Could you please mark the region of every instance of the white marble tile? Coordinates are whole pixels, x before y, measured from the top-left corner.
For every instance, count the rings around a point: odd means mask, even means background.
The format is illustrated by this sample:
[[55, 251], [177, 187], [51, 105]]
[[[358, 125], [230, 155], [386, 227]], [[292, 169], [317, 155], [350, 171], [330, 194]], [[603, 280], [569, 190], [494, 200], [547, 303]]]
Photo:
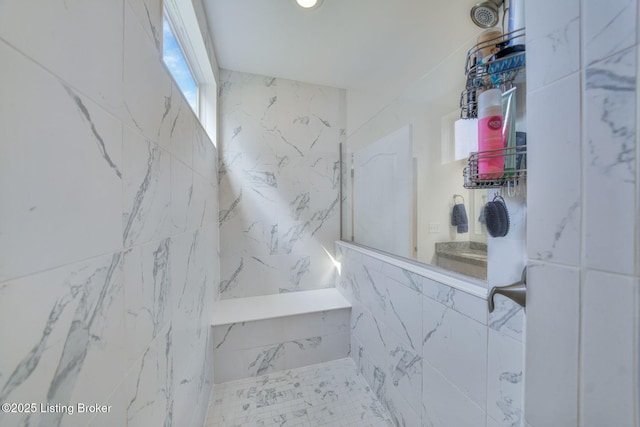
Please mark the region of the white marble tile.
[[219, 351], [214, 354], [214, 377], [216, 383], [229, 381], [258, 376], [269, 373], [279, 371], [285, 369], [285, 343], [278, 343], [271, 345], [240, 350], [232, 351]]
[[576, 397], [578, 393], [579, 309], [579, 272], [573, 269], [545, 264], [532, 264], [528, 270], [527, 311], [527, 339], [525, 357], [525, 392], [526, 400], [525, 413], [526, 421], [533, 426], [558, 425], [577, 425], [578, 410]]
[[216, 385], [213, 390], [209, 406], [209, 412], [204, 426], [237, 425], [254, 425], [258, 426], [279, 425], [347, 425], [356, 427], [365, 426], [389, 426], [394, 425], [350, 359], [342, 359], [316, 365], [279, 372], [249, 379]]
[[219, 94], [220, 104], [221, 151], [219, 180], [221, 188], [219, 216], [222, 240], [229, 243], [222, 249], [222, 258], [236, 256], [235, 266], [241, 258], [247, 261], [256, 257], [269, 266], [276, 265], [276, 259], [264, 257], [278, 255], [277, 264], [283, 274], [277, 279], [281, 284], [257, 285], [254, 276], [246, 274], [236, 280], [234, 295], [264, 294], [267, 286], [270, 292], [303, 290], [333, 286], [335, 280], [333, 263], [322, 248], [332, 252], [333, 243], [339, 236], [338, 177], [335, 170], [337, 155], [337, 140], [331, 136], [333, 128], [324, 124], [336, 114], [340, 90], [267, 77], [223, 70]]
[[342, 334], [350, 334], [350, 323], [351, 309], [341, 309], [307, 314], [291, 317], [287, 317], [283, 318], [284, 322], [282, 329], [284, 341], [291, 341], [297, 339], [316, 336], [320, 336]]
[[[213, 327], [213, 341], [214, 351], [225, 351], [246, 349], [254, 347], [260, 347], [272, 344], [280, 343], [286, 341], [284, 329], [289, 323], [285, 318], [275, 318], [256, 321], [235, 323]], [[303, 334], [300, 338], [312, 336], [312, 334]]]
[[[121, 272], [118, 267], [113, 273], [111, 281], [116, 281], [113, 289], [96, 289], [92, 291], [95, 304], [90, 310], [97, 309], [101, 312], [96, 314], [89, 329], [90, 338], [84, 338], [89, 342], [87, 351], [69, 401], [71, 403], [83, 403], [87, 405], [108, 405], [107, 397], [124, 378], [126, 367], [125, 362], [124, 315], [123, 293]], [[66, 360], [70, 366], [75, 364], [75, 358], [80, 357], [85, 350], [73, 337], [73, 345], [77, 347], [66, 356], [63, 351], [61, 361]], [[90, 412], [75, 415], [68, 425], [84, 426], [87, 420], [94, 415]], [[67, 387], [66, 381], [53, 378], [51, 389], [58, 387], [62, 389]], [[120, 254], [112, 256], [111, 262], [113, 266]], [[101, 302], [102, 295], [97, 294], [106, 290], [105, 297]], [[114, 412], [122, 414], [117, 407]], [[61, 366], [58, 371], [62, 373], [64, 368]], [[71, 342], [71, 336], [66, 342]], [[101, 304], [103, 309], [98, 309]], [[69, 369], [73, 372], [74, 368]]]
[[[494, 419], [490, 417], [487, 417], [487, 427], [500, 427], [502, 426], [502, 422], [499, 422]], [[523, 425], [524, 427], [524, 424]]]
[[[192, 218], [189, 214], [193, 211], [192, 204], [194, 201], [194, 192], [197, 197], [207, 196], [206, 187], [199, 186], [197, 190], [194, 189], [195, 185], [192, 169], [171, 155], [170, 160], [170, 180], [171, 184], [170, 195], [171, 200], [170, 205], [171, 212], [170, 221], [171, 225], [170, 234], [176, 234], [185, 232], [190, 221], [200, 227], [205, 224], [198, 223], [196, 218]], [[200, 219], [204, 222], [204, 217]]]
[[[38, 5], [22, 2], [4, 2], [0, 21], [0, 38], [2, 38], [55, 74], [76, 90], [87, 96], [111, 112], [119, 112], [122, 102], [122, 39], [123, 19], [122, 2], [112, 2], [90, 1], [69, 3], [62, 0], [54, 0]], [[25, 88], [7, 75], [5, 79], [13, 82], [15, 88]], [[29, 22], [30, 26], [25, 26], [24, 22]], [[47, 99], [44, 95], [41, 100]]]
[[487, 356], [487, 327], [423, 296], [423, 358], [477, 404], [480, 408], [484, 408], [486, 404], [486, 396], [487, 374], [486, 370]]
[[[5, 139], [2, 150], [3, 165], [0, 174], [0, 196], [4, 202], [0, 215], [0, 223], [12, 225], [3, 228], [0, 246], [0, 281], [51, 268], [121, 249], [120, 224], [122, 172], [122, 131], [119, 123], [97, 105], [82, 96], [0, 41], [0, 53], [6, 62], [0, 87], [5, 102], [0, 103], [0, 121]], [[101, 227], [95, 227], [97, 218]]]
[[380, 316], [381, 319], [385, 319], [387, 315], [387, 311], [390, 309], [388, 301], [388, 296], [386, 290], [386, 276], [370, 262], [364, 262], [359, 266], [355, 266], [355, 279], [358, 284], [364, 307], [370, 312]]
[[[390, 417], [396, 426], [408, 427], [421, 425], [421, 411], [419, 406], [417, 410], [399, 393], [397, 389], [392, 386], [391, 378], [387, 378], [384, 395], [381, 400]], [[419, 401], [420, 394], [414, 397]]]
[[[172, 230], [171, 223], [171, 165], [170, 156], [154, 143], [145, 139], [132, 130], [125, 128], [124, 138], [123, 199], [124, 205], [122, 215], [123, 239], [125, 247], [161, 239], [169, 236]], [[139, 165], [146, 165], [142, 169]]]
[[242, 127], [241, 137], [242, 151], [242, 166], [246, 183], [256, 185], [277, 186], [276, 175], [278, 168], [278, 163], [276, 149], [277, 141], [278, 137], [274, 129], [267, 126], [262, 123], [259, 118], [255, 118], [255, 121], [245, 120]]
[[524, 344], [525, 320], [525, 310], [519, 305], [513, 301], [501, 295], [494, 295], [494, 312], [489, 314], [489, 328], [500, 333], [508, 336]]
[[328, 191], [335, 195], [335, 190], [339, 190], [340, 180], [340, 167], [338, 147], [336, 146], [335, 150], [331, 151], [315, 153], [309, 155], [306, 162], [310, 172], [309, 177], [310, 183], [313, 189], [317, 191]]
[[513, 339], [496, 331], [489, 330], [487, 381], [487, 416], [499, 421], [500, 426], [520, 427], [523, 420], [524, 388], [524, 346], [522, 342]]
[[386, 326], [381, 319], [378, 319], [366, 310], [360, 310], [352, 307], [353, 315], [351, 326], [351, 332], [358, 341], [366, 346], [366, 351], [370, 356], [372, 362], [381, 367], [384, 367], [388, 351], [388, 344], [385, 338], [388, 334]]
[[[202, 393], [205, 401], [211, 397], [214, 381], [214, 363], [211, 333], [211, 329], [209, 329], [208, 339], [206, 347], [205, 362], [206, 369], [204, 373], [204, 387]], [[203, 425], [206, 418], [208, 408], [206, 404], [199, 407], [197, 418], [195, 419], [202, 420]]]
[[533, 91], [579, 70], [580, 66], [580, 0], [565, 1], [561, 3], [549, 0], [542, 0], [534, 2], [525, 2], [526, 22], [527, 68], [526, 73], [528, 90]]
[[279, 278], [277, 279], [279, 292], [292, 292], [304, 290], [309, 290], [333, 287], [334, 281], [333, 273], [334, 269], [331, 261], [325, 253], [303, 253], [299, 252], [295, 255], [282, 255], [277, 257], [279, 261]]
[[184, 334], [188, 336], [187, 342], [180, 348], [187, 348], [193, 345], [202, 345], [209, 329], [211, 324], [211, 313], [213, 306], [214, 282], [211, 271], [205, 266], [209, 262], [211, 240], [210, 239], [211, 233], [206, 230], [201, 230], [194, 233], [187, 233], [173, 237], [171, 241], [169, 263], [171, 285], [169, 295], [172, 306], [172, 320], [175, 335], [179, 338]]
[[204, 326], [209, 327], [211, 323], [211, 315], [215, 301], [217, 278], [219, 267], [216, 257], [217, 234], [215, 228], [204, 228], [192, 233], [186, 233], [178, 236], [174, 236], [171, 240], [171, 255], [170, 259], [171, 283], [173, 299], [173, 308], [178, 311], [190, 309], [194, 307], [198, 308], [199, 323], [198, 327]]
[[191, 199], [189, 206], [187, 228], [192, 228], [215, 227], [217, 230], [218, 222], [218, 191], [215, 182], [210, 182], [203, 178], [199, 174], [193, 173], [193, 186]]
[[127, 384], [123, 383], [118, 386], [118, 387], [109, 397], [100, 401], [100, 403], [111, 407], [107, 413], [95, 413], [86, 425], [92, 427], [110, 427], [116, 425], [126, 425], [127, 419], [127, 409], [125, 388]]
[[168, 72], [164, 66], [156, 46], [146, 37], [143, 29], [131, 7], [126, 2], [125, 6], [124, 45], [124, 77], [123, 81], [124, 99], [124, 105], [123, 120], [147, 138], [155, 142], [159, 141], [163, 128], [170, 129], [177, 112], [174, 98], [177, 99], [182, 96], [173, 91], [173, 84]]
[[430, 364], [425, 362], [423, 365], [423, 374], [422, 421], [423, 425], [428, 425], [436, 427], [482, 427], [486, 425], [486, 416], [485, 412], [434, 368]]
[[232, 84], [224, 80], [218, 92], [223, 94], [219, 96], [219, 115], [220, 119], [219, 126], [219, 151], [222, 159], [242, 152], [242, 133], [245, 120], [241, 113], [238, 109], [240, 104], [240, 98], [239, 91], [235, 90], [231, 90]]
[[125, 294], [126, 323], [127, 359], [129, 365], [140, 358], [141, 354], [147, 350], [152, 341], [160, 334], [168, 328], [172, 317], [174, 305], [171, 269], [171, 261], [172, 249], [171, 240], [167, 239], [132, 248], [124, 252], [123, 267]]
[[[276, 192], [272, 189], [264, 189], [258, 190], [250, 188], [243, 188], [240, 192], [234, 195], [232, 200], [226, 202], [222, 193], [219, 210], [219, 222], [223, 241], [228, 242], [223, 249], [225, 254], [237, 253], [245, 251], [251, 256], [275, 255], [279, 253], [291, 253], [291, 246], [280, 252], [280, 232], [282, 227], [278, 222], [276, 213], [277, 199]], [[303, 224], [300, 239], [309, 227]]]
[[193, 169], [205, 178], [214, 183], [218, 178], [218, 168], [217, 170], [218, 154], [215, 145], [207, 135], [205, 131], [197, 125], [197, 128], [195, 134], [195, 140], [193, 144]]
[[213, 363], [213, 373], [214, 383], [217, 384], [229, 381], [233, 381], [238, 379], [247, 377], [244, 372], [242, 355], [237, 352], [232, 351], [226, 352], [214, 352]]
[[240, 289], [236, 289], [231, 295], [239, 295], [247, 297], [249, 296], [266, 295], [280, 293], [282, 283], [280, 282], [279, 257], [277, 256], [265, 255], [267, 256], [250, 256], [245, 259], [244, 273], [242, 277], [252, 286], [244, 286]]
[[220, 278], [219, 293], [222, 298], [234, 297], [238, 297], [242, 295], [242, 289], [237, 287], [245, 274], [245, 261], [244, 257], [238, 256], [226, 256], [221, 254], [220, 261]]
[[[3, 283], [0, 287], [0, 293], [3, 303], [1, 318], [4, 325], [20, 325], [20, 328], [5, 327], [0, 332], [0, 337], [6, 345], [0, 365], [1, 398], [3, 402], [17, 402], [56, 403], [73, 406], [93, 400], [104, 402], [124, 377], [124, 343], [122, 337], [123, 301], [120, 253], [96, 258]], [[19, 425], [28, 424], [59, 425], [64, 412], [39, 412], [35, 414], [0, 414], [2, 425]], [[86, 414], [78, 415], [76, 410], [73, 420], [69, 420], [69, 425], [85, 425], [90, 417]]]
[[279, 105], [278, 98], [278, 84], [279, 80], [273, 77], [258, 75], [248, 75], [242, 86], [242, 101], [241, 105], [242, 111], [246, 117], [250, 118], [252, 123], [259, 124], [262, 128], [273, 130], [277, 122], [277, 118]]
[[604, 4], [595, 0], [588, 0], [584, 2], [582, 11], [584, 22], [584, 31], [583, 29], [585, 62], [590, 64], [629, 47], [636, 43], [636, 23], [637, 1], [633, 0], [620, 0], [610, 1]]
[[347, 357], [349, 352], [349, 333], [338, 334], [313, 337], [291, 341], [285, 343], [285, 369], [292, 369], [333, 360], [341, 359]]
[[219, 200], [221, 206], [230, 206], [237, 198], [242, 189], [241, 171], [237, 171], [237, 169], [241, 169], [237, 166], [242, 163], [242, 153], [221, 154], [219, 159], [218, 172]]
[[[203, 409], [207, 407], [209, 395], [206, 383], [206, 372], [213, 369], [206, 357], [207, 336], [203, 336], [195, 346], [189, 330], [175, 330], [174, 334], [173, 345], [174, 352], [173, 379], [174, 400], [173, 405], [173, 418], [184, 424], [198, 425], [202, 424], [204, 418]], [[178, 421], [174, 421], [175, 425]]]
[[173, 385], [175, 392], [173, 412], [174, 419], [186, 423], [193, 419], [192, 424], [202, 423], [212, 381], [210, 376], [213, 370], [213, 364], [211, 358], [211, 318], [214, 296], [214, 278], [210, 267], [211, 251], [215, 244], [211, 239], [215, 234], [207, 228], [193, 233], [188, 233], [172, 238], [172, 252], [171, 263], [172, 285], [174, 292], [174, 308], [172, 320], [173, 335], [172, 340], [174, 362], [173, 366], [174, 374]]
[[161, 52], [162, 46], [163, 29], [162, 20], [162, 2], [158, 0], [126, 0], [125, 7], [128, 5], [135, 14], [135, 18], [144, 30], [147, 38], [156, 48], [158, 52]]
[[200, 124], [187, 102], [180, 93], [180, 89], [173, 82], [172, 94], [176, 94], [171, 98], [172, 106], [172, 113], [169, 117], [169, 120], [164, 121], [158, 140], [159, 145], [190, 168], [193, 168], [194, 148], [196, 136], [201, 132]]
[[278, 253], [285, 255], [289, 255], [294, 253], [303, 252], [307, 244], [312, 241], [311, 232], [313, 231], [311, 221], [287, 221], [281, 218], [278, 218], [277, 228], [278, 230]]
[[204, 419], [204, 414], [202, 413], [206, 407], [210, 389], [212, 382], [207, 383], [208, 372], [213, 370], [213, 364], [211, 359], [205, 357], [206, 353], [206, 341], [196, 349], [191, 349], [185, 346], [180, 352], [180, 343], [177, 339], [175, 345], [176, 353], [174, 356], [174, 392], [173, 417], [181, 423], [191, 423], [195, 425], [201, 425]]
[[[424, 278], [394, 265], [385, 263], [383, 267], [383, 270], [386, 277], [414, 290], [422, 293], [422, 282]], [[349, 250], [341, 246], [337, 246], [344, 249]]]
[[631, 275], [635, 272], [634, 240], [630, 231], [637, 222], [634, 200], [638, 193], [636, 186], [636, 114], [637, 102], [636, 95], [637, 55], [635, 49], [628, 49], [586, 69], [586, 92], [584, 96], [586, 132], [583, 160], [586, 164], [586, 185], [589, 190], [585, 198], [585, 221], [584, 228], [586, 261], [587, 267]]
[[422, 289], [423, 295], [439, 303], [483, 324], [487, 324], [487, 304], [485, 299], [474, 296], [440, 283], [433, 280], [410, 273], [411, 283], [415, 284], [420, 283], [419, 287]]
[[349, 266], [351, 265], [348, 260], [341, 263], [342, 272], [340, 276], [340, 284], [338, 288], [345, 297], [353, 306], [362, 306], [362, 297], [360, 287], [357, 276], [351, 272]]
[[527, 161], [532, 165], [545, 164], [544, 173], [533, 173], [527, 178], [528, 220], [527, 248], [529, 258], [565, 264], [578, 265], [580, 261], [581, 184], [581, 159], [579, 154], [581, 137], [581, 116], [580, 99], [581, 83], [579, 74], [574, 74], [528, 95], [529, 113], [527, 117], [528, 127], [528, 137], [532, 142], [527, 149]]
[[386, 393], [397, 394], [405, 400], [415, 413], [420, 413], [421, 405], [422, 383], [422, 350], [420, 347], [414, 348], [409, 344], [407, 340], [388, 330], [388, 332], [385, 336], [385, 340], [387, 344], [387, 358], [384, 370], [386, 377]]
[[[354, 338], [352, 333], [351, 352], [351, 357], [357, 365], [358, 371], [365, 379], [369, 385], [374, 385], [374, 379], [373, 375], [375, 366], [373, 361], [364, 345]], [[377, 389], [371, 389], [376, 393]]]
[[637, 379], [633, 376], [637, 365], [633, 355], [639, 341], [635, 327], [637, 310], [635, 304], [638, 283], [634, 278], [594, 271], [587, 271], [582, 293], [581, 352], [581, 418], [585, 426], [614, 425], [634, 425], [634, 411], [638, 403], [634, 396], [637, 386]]
[[285, 343], [280, 343], [278, 344], [245, 350], [242, 353], [242, 357], [244, 372], [244, 377], [251, 376], [259, 376], [267, 373], [279, 371], [285, 369]]
[[[240, 202], [233, 210], [232, 217], [221, 224], [220, 228], [221, 240], [226, 243], [223, 248], [223, 256], [247, 257], [265, 258], [265, 257], [277, 255], [278, 249], [278, 222], [269, 217], [268, 212], [257, 213], [245, 215], [246, 207], [251, 203], [244, 203]], [[224, 214], [224, 209], [219, 209], [219, 216]], [[245, 222], [249, 222], [245, 227]]]
[[127, 398], [127, 426], [164, 425], [172, 425], [173, 421], [174, 392], [173, 383], [174, 378], [173, 361], [172, 329], [170, 325], [159, 333], [157, 337], [144, 352], [141, 357], [128, 373], [126, 394]]
[[386, 311], [384, 313], [384, 320], [389, 329], [409, 344], [414, 352], [421, 355], [422, 327], [422, 297], [417, 291], [410, 289], [391, 279], [387, 279], [384, 288], [385, 297], [388, 304]]

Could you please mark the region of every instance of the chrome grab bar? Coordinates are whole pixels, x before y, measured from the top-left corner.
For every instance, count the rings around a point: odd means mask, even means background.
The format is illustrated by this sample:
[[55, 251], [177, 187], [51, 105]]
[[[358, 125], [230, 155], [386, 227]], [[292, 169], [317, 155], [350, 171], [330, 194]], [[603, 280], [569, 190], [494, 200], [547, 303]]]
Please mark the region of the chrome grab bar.
[[493, 312], [495, 307], [494, 302], [494, 294], [500, 294], [512, 300], [521, 306], [526, 308], [526, 266], [522, 273], [521, 280], [510, 285], [498, 287], [492, 287], [488, 297], [488, 305], [489, 313]]

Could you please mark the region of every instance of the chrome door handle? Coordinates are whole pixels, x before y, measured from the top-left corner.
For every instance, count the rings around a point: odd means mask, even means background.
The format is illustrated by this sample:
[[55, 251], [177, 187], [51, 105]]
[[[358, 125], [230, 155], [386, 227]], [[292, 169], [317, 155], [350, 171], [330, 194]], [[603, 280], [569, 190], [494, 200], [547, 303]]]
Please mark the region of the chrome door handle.
[[522, 273], [521, 280], [510, 285], [499, 287], [492, 287], [489, 293], [488, 300], [488, 305], [489, 313], [493, 312], [495, 307], [494, 304], [494, 294], [500, 294], [512, 300], [524, 308], [526, 305], [526, 266]]

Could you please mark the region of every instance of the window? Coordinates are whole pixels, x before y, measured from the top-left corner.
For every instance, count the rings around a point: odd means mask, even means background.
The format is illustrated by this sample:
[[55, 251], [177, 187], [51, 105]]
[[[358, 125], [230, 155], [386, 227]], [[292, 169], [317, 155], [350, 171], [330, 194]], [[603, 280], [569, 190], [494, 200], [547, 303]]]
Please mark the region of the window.
[[167, 15], [163, 15], [163, 60], [194, 112], [198, 115], [198, 85], [189, 66], [172, 28], [166, 16]]
[[[217, 87], [218, 67], [206, 22], [203, 18], [204, 12], [201, 2], [195, 2], [179, 0], [164, 0], [163, 25], [163, 59], [168, 70], [183, 93], [198, 119], [214, 144], [216, 143]], [[209, 41], [209, 49], [205, 40]]]

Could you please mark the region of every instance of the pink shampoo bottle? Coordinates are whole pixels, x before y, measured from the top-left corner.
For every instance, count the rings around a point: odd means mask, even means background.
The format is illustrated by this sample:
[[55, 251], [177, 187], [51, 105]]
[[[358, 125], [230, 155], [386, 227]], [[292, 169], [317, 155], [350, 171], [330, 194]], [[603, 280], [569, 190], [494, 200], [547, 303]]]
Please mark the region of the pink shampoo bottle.
[[502, 94], [500, 89], [490, 89], [481, 93], [478, 97], [478, 148], [479, 152], [478, 167], [479, 179], [494, 179], [502, 177], [504, 173], [504, 139], [502, 131], [503, 124], [502, 101]]

